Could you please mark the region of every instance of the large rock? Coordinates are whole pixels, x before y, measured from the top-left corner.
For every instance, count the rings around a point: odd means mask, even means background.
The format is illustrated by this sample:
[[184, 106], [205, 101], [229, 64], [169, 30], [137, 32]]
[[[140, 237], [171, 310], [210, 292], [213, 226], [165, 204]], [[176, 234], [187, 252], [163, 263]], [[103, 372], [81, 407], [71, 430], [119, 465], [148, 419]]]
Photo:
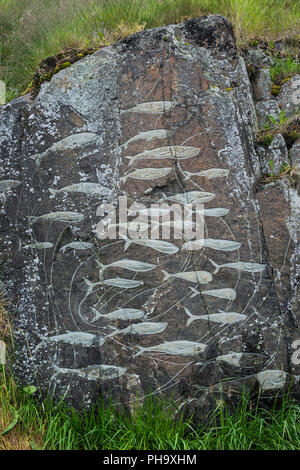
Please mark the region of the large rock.
[[[101, 394], [113, 396], [118, 402], [131, 403], [149, 393], [173, 394], [176, 399], [194, 400], [193, 406], [209, 406], [211, 393], [219, 393], [223, 379], [227, 389], [241, 393], [243, 388], [273, 393], [287, 386], [300, 369], [292, 360], [292, 342], [300, 337], [298, 300], [299, 270], [298, 226], [299, 210], [298, 195], [285, 181], [260, 188], [255, 181], [260, 165], [255, 149], [257, 122], [251, 88], [244, 61], [238, 54], [231, 26], [221, 16], [207, 16], [173, 26], [142, 32], [101, 50], [55, 75], [49, 83], [44, 84], [34, 102], [22, 97], [1, 108], [0, 121], [1, 144], [2, 252], [7, 293], [12, 301], [16, 354], [13, 373], [23, 383], [37, 383], [44, 392], [48, 389], [56, 398], [64, 396], [75, 405], [88, 404]], [[205, 202], [204, 247], [191, 250], [185, 239], [174, 239], [172, 234], [165, 239], [126, 243], [122, 238], [101, 240], [98, 235], [101, 210], [109, 203], [118, 211], [127, 197], [128, 208], [134, 201], [148, 208], [154, 203], [190, 202], [190, 191], [198, 191], [196, 202]]]
[[300, 113], [300, 74], [294, 76], [282, 86], [278, 95], [278, 102], [281, 108], [281, 109], [285, 111], [285, 117], [291, 117], [295, 115]]

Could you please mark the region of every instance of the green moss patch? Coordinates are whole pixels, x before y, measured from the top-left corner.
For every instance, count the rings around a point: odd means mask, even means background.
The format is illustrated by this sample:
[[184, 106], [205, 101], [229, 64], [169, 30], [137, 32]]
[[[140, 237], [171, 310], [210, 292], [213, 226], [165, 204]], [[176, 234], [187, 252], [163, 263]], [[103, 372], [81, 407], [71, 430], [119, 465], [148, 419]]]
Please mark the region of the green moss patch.
[[36, 68], [35, 73], [32, 80], [28, 85], [22, 95], [31, 92], [34, 98], [37, 95], [41, 85], [43, 82], [51, 80], [52, 76], [60, 71], [69, 67], [74, 63], [80, 60], [86, 56], [91, 54], [95, 52], [99, 48], [88, 48], [84, 49], [70, 49], [62, 53], [47, 58], [41, 61], [40, 65]]

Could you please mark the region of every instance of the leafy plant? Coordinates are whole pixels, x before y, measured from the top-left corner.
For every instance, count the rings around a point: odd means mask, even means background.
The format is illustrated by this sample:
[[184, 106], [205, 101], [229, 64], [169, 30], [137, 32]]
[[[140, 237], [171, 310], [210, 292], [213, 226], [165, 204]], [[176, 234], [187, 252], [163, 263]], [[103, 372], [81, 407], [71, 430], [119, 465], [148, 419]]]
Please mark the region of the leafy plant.
[[10, 406], [10, 411], [12, 412], [13, 416], [13, 418], [9, 425], [2, 431], [0, 435], [2, 435], [2, 436], [8, 433], [15, 427], [19, 420], [19, 414], [17, 410], [14, 407]]
[[300, 72], [300, 63], [298, 59], [293, 59], [289, 56], [286, 58], [275, 58], [274, 65], [270, 69], [270, 76], [273, 83], [277, 85], [281, 85], [285, 79], [289, 79], [294, 75]]
[[274, 115], [270, 114], [268, 116], [269, 121], [275, 126], [276, 124], [277, 126], [277, 119]]
[[281, 125], [285, 122], [287, 121], [287, 117], [285, 115], [285, 111], [283, 108], [280, 112], [279, 116], [279, 120], [278, 124]]
[[276, 126], [280, 126], [283, 124], [287, 121], [287, 117], [285, 115], [285, 110], [281, 110], [279, 114], [278, 118], [275, 116], [271, 114], [268, 115], [268, 118], [270, 122], [271, 123], [265, 123], [266, 124], [262, 127], [266, 130], [268, 130], [271, 128], [271, 124], [272, 124], [274, 128]]
[[35, 394], [37, 390], [37, 388], [36, 387], [32, 385], [33, 386], [27, 386], [23, 388], [23, 390], [26, 394], [31, 395]]
[[274, 162], [271, 160], [269, 160], [268, 163], [269, 166], [271, 171], [271, 176], [275, 175], [274, 174]]
[[279, 174], [285, 173], [287, 171], [291, 169], [291, 168], [288, 162], [286, 162], [282, 164], [279, 171]]
[[269, 159], [268, 164], [270, 168], [270, 175], [264, 176], [261, 180], [261, 182], [265, 183], [269, 183], [285, 177], [288, 176], [289, 178], [290, 183], [293, 184], [292, 172], [292, 168], [288, 162], [283, 163], [280, 168], [278, 173], [276, 174], [274, 170], [275, 166], [273, 161]]

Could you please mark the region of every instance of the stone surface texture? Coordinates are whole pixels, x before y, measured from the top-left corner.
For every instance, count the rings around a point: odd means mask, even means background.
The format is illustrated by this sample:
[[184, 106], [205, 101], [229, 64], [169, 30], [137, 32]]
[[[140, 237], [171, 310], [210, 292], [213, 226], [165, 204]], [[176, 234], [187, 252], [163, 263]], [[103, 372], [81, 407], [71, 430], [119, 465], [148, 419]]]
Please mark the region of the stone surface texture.
[[285, 111], [285, 117], [291, 117], [296, 113], [300, 113], [300, 75], [298, 74], [293, 77], [285, 83], [282, 86], [278, 95], [278, 102], [281, 109]]
[[270, 74], [270, 70], [269, 68], [266, 68], [262, 69], [258, 69], [253, 82], [254, 99], [258, 101], [261, 100], [269, 100], [273, 98], [271, 91], [272, 82], [271, 79]]
[[[220, 15], [188, 20], [184, 23], [138, 33], [101, 50], [54, 75], [49, 83], [44, 83], [35, 101], [27, 97], [17, 99], [0, 108], [1, 178], [1, 231], [2, 279], [12, 306], [16, 353], [13, 367], [16, 378], [23, 384], [37, 384], [45, 394], [47, 390], [57, 399], [63, 396], [77, 406], [88, 405], [101, 395], [129, 405], [150, 393], [174, 397], [205, 409], [215, 402], [211, 397], [222, 390], [240, 394], [245, 389], [255, 393], [260, 386], [266, 396], [284, 389], [300, 374], [300, 366], [293, 362], [293, 342], [299, 338], [299, 195], [286, 179], [260, 186], [256, 179], [262, 168], [254, 145], [259, 122], [263, 120], [261, 106], [271, 113], [277, 100], [255, 102], [244, 59], [238, 54], [231, 25]], [[126, 243], [123, 239], [102, 240], [97, 237], [97, 224], [102, 220], [97, 209], [107, 203], [119, 210], [119, 197], [127, 197], [129, 206], [135, 202], [148, 208], [155, 203], [189, 202], [192, 192], [197, 191], [196, 202], [204, 202], [204, 237], [210, 243], [193, 250], [183, 247], [188, 240], [168, 238], [170, 252], [161, 244]], [[139, 262], [124, 269], [124, 259]], [[143, 270], [140, 263], [151, 263], [154, 269]]]
[[[288, 149], [285, 140], [281, 134], [276, 134], [273, 140], [268, 148], [261, 146], [257, 146], [257, 151], [259, 155], [261, 164], [261, 170], [262, 174], [267, 174], [271, 172], [271, 171], [276, 174], [280, 173], [281, 168], [284, 164], [289, 162]], [[272, 169], [270, 166], [270, 160], [271, 162]]]

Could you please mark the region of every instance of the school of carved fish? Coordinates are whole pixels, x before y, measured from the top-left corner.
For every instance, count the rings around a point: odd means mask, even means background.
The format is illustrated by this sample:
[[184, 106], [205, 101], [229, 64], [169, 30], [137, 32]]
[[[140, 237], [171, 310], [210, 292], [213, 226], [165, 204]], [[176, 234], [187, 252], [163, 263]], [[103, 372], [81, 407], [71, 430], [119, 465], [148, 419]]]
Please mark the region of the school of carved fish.
[[[120, 335], [130, 335], [143, 336], [163, 334], [168, 327], [168, 322], [164, 321], [159, 322], [151, 321], [144, 309], [121, 306], [111, 311], [101, 305], [90, 306], [90, 324], [102, 325], [114, 331], [104, 334], [97, 334], [79, 331], [71, 331], [50, 336], [41, 336], [36, 349], [62, 343], [74, 346], [101, 347], [109, 339], [113, 341]], [[199, 147], [180, 145], [164, 145], [124, 157], [129, 167], [145, 160], [157, 160], [170, 159], [169, 166], [137, 168], [124, 174], [119, 180], [125, 184], [127, 180], [148, 181], [157, 180], [169, 176], [174, 170], [173, 165], [178, 165], [184, 180], [226, 178], [230, 171], [225, 168], [209, 168], [194, 172], [184, 170], [180, 167], [179, 162], [199, 156], [200, 151]], [[190, 294], [189, 299], [202, 295], [231, 301], [236, 299], [236, 289], [226, 287], [207, 289], [202, 287], [212, 282], [215, 275], [223, 268], [230, 268], [240, 272], [261, 273], [267, 266], [263, 264], [244, 261], [227, 262], [220, 265], [208, 258], [214, 269], [214, 273], [202, 270], [191, 270], [183, 269], [174, 273], [161, 270], [163, 277], [162, 284], [178, 280]], [[128, 289], [136, 289], [144, 285], [144, 281], [135, 277], [140, 274], [144, 275], [153, 270], [159, 268], [159, 259], [156, 263], [129, 258], [121, 258], [107, 264], [102, 263], [101, 256], [96, 261], [99, 268], [99, 281], [91, 282], [87, 277], [83, 278], [86, 289], [86, 298], [90, 296], [96, 287], [105, 288], [116, 288], [123, 292]], [[122, 237], [124, 241], [124, 252], [138, 244], [141, 250], [153, 249], [156, 255], [175, 255], [179, 250], [189, 252], [207, 249], [228, 252], [238, 251], [242, 247], [238, 241], [205, 237], [199, 239], [185, 241], [181, 247], [167, 240], [143, 238], [130, 239]], [[225, 207], [214, 207], [194, 210], [191, 206], [208, 203], [216, 197], [215, 193], [203, 190], [196, 185], [200, 189], [174, 194], [161, 193], [162, 197], [156, 202], [168, 204], [168, 201], [178, 204], [203, 217], [225, 217], [230, 211]], [[197, 341], [178, 340], [166, 341], [146, 347], [137, 345], [134, 349], [135, 357], [159, 355], [195, 358], [206, 351], [207, 345]], [[112, 380], [128, 372], [126, 367], [104, 364], [94, 364], [81, 368], [64, 368], [53, 365], [56, 374], [74, 374], [87, 380]], [[54, 143], [43, 152], [32, 156], [38, 167], [46, 156], [69, 149], [75, 149], [97, 142], [99, 136], [92, 132], [82, 132], [64, 138]], [[243, 313], [221, 310], [217, 312], [197, 315], [181, 304], [187, 316], [186, 328], [196, 321], [207, 322], [221, 326], [238, 324], [247, 319], [247, 315]], [[195, 229], [195, 221], [168, 220], [160, 221], [160, 218], [171, 215], [169, 206], [164, 207], [159, 206], [130, 209], [127, 214], [156, 218], [155, 223], [162, 228], [182, 228]], [[66, 193], [82, 193], [86, 196], [91, 195], [104, 196], [107, 191], [101, 184], [90, 182], [80, 182], [57, 188], [48, 188], [52, 197]], [[160, 115], [173, 109], [176, 105], [171, 101], [151, 101], [137, 104], [121, 111], [121, 115], [135, 113]], [[31, 225], [38, 221], [78, 223], [84, 219], [84, 215], [78, 212], [58, 211], [28, 217]], [[126, 150], [129, 145], [141, 141], [152, 145], [152, 141], [169, 139], [175, 133], [163, 128], [139, 132], [120, 146]], [[246, 357], [248, 353], [235, 352], [221, 355], [204, 363], [200, 362], [194, 364], [202, 366], [213, 361], [240, 367], [242, 359]], [[137, 233], [147, 231], [150, 225], [144, 222], [133, 221], [125, 223], [116, 223], [103, 226], [103, 233], [112, 229], [127, 229]], [[65, 244], [59, 250], [64, 254], [71, 250], [93, 250], [96, 244], [80, 240]], [[104, 277], [109, 269], [123, 269], [135, 273], [134, 278], [130, 279], [125, 277]], [[0, 185], [0, 192], [5, 192], [19, 186], [21, 182], [14, 180], [1, 180]], [[28, 243], [24, 248], [48, 249], [53, 248], [53, 243], [46, 241]], [[248, 354], [249, 359], [253, 360], [261, 354]], [[196, 284], [192, 288], [189, 283]]]

